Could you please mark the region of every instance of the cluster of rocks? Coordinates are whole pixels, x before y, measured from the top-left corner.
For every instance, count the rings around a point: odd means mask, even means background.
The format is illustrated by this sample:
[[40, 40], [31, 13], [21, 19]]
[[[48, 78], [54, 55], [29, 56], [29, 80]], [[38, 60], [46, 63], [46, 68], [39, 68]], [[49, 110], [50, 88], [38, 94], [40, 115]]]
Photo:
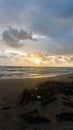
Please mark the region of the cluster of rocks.
[[[71, 100], [69, 96], [72, 95], [73, 95], [73, 82], [60, 82], [52, 81], [48, 81], [46, 82], [45, 82], [38, 84], [35, 88], [30, 90], [28, 89], [24, 89], [24, 91], [22, 93], [21, 98], [19, 104], [20, 105], [28, 105], [31, 101], [32, 103], [35, 102], [39, 102], [41, 106], [45, 106], [57, 100], [59, 98], [55, 95], [57, 95], [57, 93], [61, 93], [65, 95], [62, 97], [63, 101], [64, 102], [62, 102], [64, 106], [73, 107], [73, 103], [72, 98]], [[41, 116], [38, 111], [39, 110], [32, 110], [34, 111], [30, 111], [25, 113], [19, 116], [22, 118], [26, 121], [30, 123], [36, 123], [47, 122], [47, 123], [51, 121], [45, 117]], [[58, 114], [56, 114], [56, 117], [57, 121], [73, 121], [73, 113], [67, 112], [61, 112]]]
[[73, 95], [73, 82], [60, 82], [52, 81], [49, 81], [45, 82], [38, 84], [36, 88], [30, 90], [28, 89], [24, 89], [24, 91], [22, 93], [21, 98], [19, 103], [20, 105], [24, 104], [25, 105], [29, 103], [30, 101], [34, 102], [32, 101], [40, 101], [42, 105], [46, 105], [48, 103], [55, 101], [57, 99], [55, 95], [57, 94], [55, 93], [62, 93], [68, 96], [69, 95]]
[[46, 105], [56, 100], [57, 99], [55, 95], [55, 89], [51, 86], [50, 85], [48, 86], [44, 84], [40, 85], [42, 84], [39, 85], [35, 88], [30, 90], [28, 89], [24, 89], [24, 91], [22, 93], [21, 98], [19, 104], [20, 105], [26, 105], [30, 102], [40, 102], [41, 105]]

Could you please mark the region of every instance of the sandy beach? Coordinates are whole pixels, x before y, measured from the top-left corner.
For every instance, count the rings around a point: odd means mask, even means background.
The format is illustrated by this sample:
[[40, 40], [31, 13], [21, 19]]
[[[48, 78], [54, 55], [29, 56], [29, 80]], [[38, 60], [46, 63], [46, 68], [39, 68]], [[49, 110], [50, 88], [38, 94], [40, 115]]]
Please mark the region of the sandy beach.
[[[69, 75], [54, 76], [56, 77], [46, 78], [38, 78], [20, 79], [16, 79], [0, 80], [0, 130], [34, 130], [72, 130], [73, 128], [73, 122], [71, 121], [58, 122], [56, 118], [56, 114], [57, 114], [63, 111], [73, 112], [73, 111], [72, 107], [64, 106], [65, 105], [61, 102], [63, 101], [62, 97], [64, 96], [72, 99], [73, 97], [72, 95], [70, 95], [68, 96], [61, 92], [58, 93], [58, 91], [55, 95], [57, 99], [57, 100], [46, 105], [46, 107], [42, 106], [39, 102], [33, 101], [35, 102], [29, 102], [28, 104], [24, 105], [19, 105], [19, 103], [21, 99], [22, 94], [25, 89], [32, 89], [32, 90], [37, 86], [42, 83], [42, 86], [44, 82], [47, 82], [49, 84], [50, 80], [54, 85], [54, 82], [60, 82], [64, 83], [64, 82], [68, 83], [68, 84], [73, 82], [73, 74], [67, 74]], [[48, 119], [52, 122], [46, 123], [29, 123], [24, 119], [19, 117], [25, 113], [29, 112], [33, 110], [33, 112], [36, 108], [39, 112], [39, 114], [47, 119]]]

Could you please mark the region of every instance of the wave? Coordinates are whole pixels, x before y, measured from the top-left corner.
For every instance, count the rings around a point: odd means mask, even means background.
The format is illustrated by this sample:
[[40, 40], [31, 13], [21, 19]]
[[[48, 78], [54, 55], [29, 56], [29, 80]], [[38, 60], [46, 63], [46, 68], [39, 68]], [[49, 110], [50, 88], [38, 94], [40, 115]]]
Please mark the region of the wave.
[[0, 69], [0, 79], [9, 79], [24, 78], [33, 78], [40, 77], [38, 78], [45, 77], [49, 77], [58, 75], [62, 74], [66, 74], [73, 73], [73, 68], [71, 67], [72, 68], [68, 67], [70, 68], [66, 67], [22, 67], [14, 66], [16, 67], [12, 66], [8, 67], [10, 66], [1, 66]]

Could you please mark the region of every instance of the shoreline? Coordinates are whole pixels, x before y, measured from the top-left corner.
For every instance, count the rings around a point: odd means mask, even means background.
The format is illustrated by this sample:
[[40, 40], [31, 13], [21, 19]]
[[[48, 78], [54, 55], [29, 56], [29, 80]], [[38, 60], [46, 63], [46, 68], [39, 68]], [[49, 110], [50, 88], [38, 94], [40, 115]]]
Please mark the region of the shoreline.
[[37, 76], [31, 77], [33, 76], [29, 77], [24, 77], [12, 78], [0, 78], [0, 82], [2, 80], [15, 80], [28, 79], [36, 79], [49, 78], [61, 76], [68, 75], [72, 75], [73, 73], [62, 73], [64, 74], [59, 73], [61, 74], [56, 74], [44, 76]]
[[61, 76], [65, 77], [63, 76], [69, 76], [73, 75], [73, 73], [65, 73], [61, 74], [55, 74], [47, 76], [42, 76], [30, 77], [24, 77], [12, 78], [0, 78], [0, 81], [13, 80], [22, 80], [29, 79], [27, 80], [32, 79], [46, 79], [50, 80], [48, 79], [52, 80], [52, 77], [54, 80], [54, 77], [63, 77]]

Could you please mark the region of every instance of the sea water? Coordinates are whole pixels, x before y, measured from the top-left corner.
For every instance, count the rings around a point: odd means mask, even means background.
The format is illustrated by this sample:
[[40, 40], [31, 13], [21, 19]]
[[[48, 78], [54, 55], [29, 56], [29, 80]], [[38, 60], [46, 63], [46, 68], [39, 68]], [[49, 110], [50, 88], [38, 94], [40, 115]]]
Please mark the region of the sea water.
[[0, 79], [10, 79], [25, 78], [37, 78], [46, 77], [50, 77], [63, 74], [68, 74], [73, 73], [73, 68], [71, 67], [72, 68], [68, 67], [29, 67], [15, 66], [0, 66]]

